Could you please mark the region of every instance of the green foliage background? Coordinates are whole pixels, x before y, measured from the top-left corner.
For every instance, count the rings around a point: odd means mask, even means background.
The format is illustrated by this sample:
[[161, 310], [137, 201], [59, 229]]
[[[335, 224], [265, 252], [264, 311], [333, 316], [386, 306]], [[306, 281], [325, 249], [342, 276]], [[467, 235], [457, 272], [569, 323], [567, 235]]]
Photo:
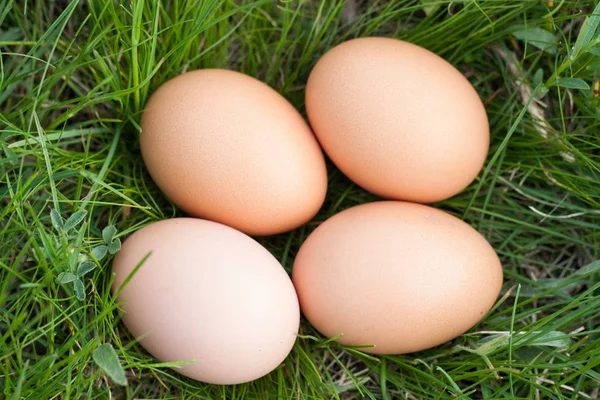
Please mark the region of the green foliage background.
[[[599, 99], [594, 93], [600, 71], [600, 12], [595, 1], [408, 0], [396, 1], [211, 1], [1, 0], [0, 13], [0, 396], [9, 399], [104, 398], [217, 399], [354, 399], [499, 399], [584, 399], [600, 397], [600, 290], [599, 276], [600, 168]], [[492, 142], [485, 169], [467, 191], [436, 205], [463, 218], [488, 238], [502, 259], [505, 271], [504, 295], [489, 315], [468, 333], [443, 346], [411, 355], [374, 357], [328, 342], [304, 322], [295, 348], [283, 365], [266, 377], [250, 384], [227, 387], [201, 384], [181, 376], [149, 356], [123, 328], [110, 290], [110, 265], [121, 239], [150, 222], [181, 215], [162, 195], [145, 172], [138, 145], [139, 119], [147, 98], [161, 83], [187, 70], [207, 67], [232, 68], [263, 80], [287, 97], [303, 113], [303, 89], [312, 66], [327, 49], [349, 38], [377, 35], [399, 38], [419, 44], [445, 57], [469, 78], [485, 102], [490, 121]], [[310, 224], [287, 234], [259, 239], [289, 271], [300, 244], [317, 224], [346, 207], [375, 200], [330, 165], [328, 201]]]

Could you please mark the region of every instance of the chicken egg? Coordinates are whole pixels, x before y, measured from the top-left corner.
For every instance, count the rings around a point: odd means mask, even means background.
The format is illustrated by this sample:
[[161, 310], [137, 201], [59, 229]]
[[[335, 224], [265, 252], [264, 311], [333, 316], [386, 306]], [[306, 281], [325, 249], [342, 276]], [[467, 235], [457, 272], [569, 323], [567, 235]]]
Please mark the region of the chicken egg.
[[276, 91], [256, 79], [238, 72], [218, 69], [205, 69], [185, 73], [163, 84], [149, 99], [141, 120], [140, 147], [147, 169], [155, 182], [169, 199], [191, 216], [204, 218], [225, 224], [252, 235], [269, 235], [291, 230], [310, 220], [320, 208], [324, 200], [327, 186], [327, 175], [323, 154], [309, 126], [295, 108]]
[[392, 201], [385, 201], [360, 205], [338, 213], [317, 227], [304, 242], [295, 259], [292, 275], [302, 312], [312, 325], [329, 339], [340, 335], [337, 341], [345, 345], [358, 346], [365, 352], [384, 354], [397, 354], [415, 352], [439, 345], [454, 338], [468, 330], [486, 315], [495, 302], [501, 289], [503, 273], [498, 257], [486, 239], [466, 223], [448, 213], [420, 204]]
[[113, 262], [113, 290], [124, 311], [123, 320], [129, 331], [149, 353], [162, 362], [192, 361], [176, 369], [182, 374], [200, 381], [216, 384], [237, 384], [257, 379], [278, 367], [293, 347], [298, 330], [300, 317], [297, 297], [288, 274], [271, 254], [253, 239], [234, 229], [211, 221], [187, 218], [176, 218], [150, 224], [137, 231], [126, 240]]
[[485, 109], [477, 93], [467, 79], [453, 66], [437, 55], [419, 46], [390, 38], [371, 37], [350, 40], [331, 49], [319, 60], [310, 74], [306, 89], [306, 108], [310, 123], [324, 150], [340, 170], [361, 187], [384, 198], [428, 203], [448, 198], [458, 193], [470, 184], [480, 171], [487, 156], [489, 144], [489, 127]]

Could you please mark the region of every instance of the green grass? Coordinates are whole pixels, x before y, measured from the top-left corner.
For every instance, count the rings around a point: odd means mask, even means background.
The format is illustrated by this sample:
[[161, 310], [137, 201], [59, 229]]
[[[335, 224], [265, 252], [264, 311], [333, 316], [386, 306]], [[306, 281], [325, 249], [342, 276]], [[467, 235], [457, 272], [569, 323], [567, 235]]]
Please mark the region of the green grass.
[[[0, 332], [0, 399], [110, 398], [211, 399], [455, 399], [483, 398], [584, 399], [600, 398], [600, 102], [591, 88], [600, 74], [600, 34], [592, 29], [599, 17], [588, 18], [598, 1], [463, 1], [277, 1], [123, 1], [86, 1], [0, 0]], [[487, 104], [492, 140], [488, 162], [476, 181], [460, 195], [435, 205], [462, 217], [486, 236], [501, 257], [506, 272], [502, 298], [486, 318], [466, 334], [438, 348], [403, 356], [369, 356], [325, 340], [304, 321], [294, 350], [282, 366], [264, 378], [245, 385], [223, 387], [198, 383], [181, 376], [149, 356], [124, 329], [109, 288], [112, 254], [103, 258], [97, 267], [82, 278], [85, 300], [78, 300], [74, 285], [57, 283], [57, 276], [76, 267], [90, 251], [103, 243], [102, 229], [115, 224], [121, 239], [147, 223], [180, 215], [146, 175], [138, 145], [139, 118], [146, 99], [161, 83], [186, 70], [208, 67], [232, 68], [256, 77], [277, 89], [303, 112], [303, 89], [312, 65], [328, 48], [349, 38], [372, 35], [392, 36], [414, 42], [441, 54], [467, 75]], [[329, 165], [329, 193], [324, 207], [311, 223], [290, 233], [259, 239], [290, 271], [295, 253], [310, 231], [320, 222], [345, 208], [374, 199]], [[129, 383], [119, 387], [94, 360], [94, 350], [106, 342], [114, 347]], [[87, 211], [82, 222], [67, 233], [52, 226], [51, 208], [65, 219], [80, 210]]]

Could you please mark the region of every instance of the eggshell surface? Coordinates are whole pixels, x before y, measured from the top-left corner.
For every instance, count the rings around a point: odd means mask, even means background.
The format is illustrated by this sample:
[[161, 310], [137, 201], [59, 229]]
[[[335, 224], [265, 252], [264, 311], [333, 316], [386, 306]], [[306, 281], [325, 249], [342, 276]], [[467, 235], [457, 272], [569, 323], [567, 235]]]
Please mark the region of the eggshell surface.
[[317, 62], [308, 79], [306, 90], [306, 108], [310, 123], [324, 150], [340, 170], [361, 187], [384, 198], [417, 202], [433, 202], [453, 196], [469, 185], [481, 170], [489, 149], [489, 127], [485, 109], [477, 93], [467, 79], [453, 66], [437, 55], [423, 48], [403, 41], [388, 38], [371, 37], [350, 40], [331, 49]]
[[289, 277], [277, 260], [257, 242], [239, 231], [211, 221], [187, 218], [177, 218], [154, 223], [139, 230], [128, 238], [114, 260], [113, 269], [115, 276], [112, 292], [116, 293], [128, 276], [145, 257], [149, 256], [118, 296], [118, 301], [123, 303], [123, 321], [133, 336], [139, 339], [143, 347], [161, 362], [194, 361], [175, 370], [194, 379], [213, 384], [238, 384], [256, 379], [275, 369], [286, 357], [292, 348], [298, 331], [300, 314], [297, 297]]
[[493, 306], [501, 289], [503, 274], [499, 259], [490, 244], [475, 230], [459, 219], [444, 212], [424, 205], [404, 202], [387, 201], [366, 204], [347, 209], [324, 222], [309, 236], [297, 254], [292, 275], [302, 311], [311, 324], [328, 338], [343, 334], [337, 341], [345, 345], [360, 346], [376, 346], [360, 348], [366, 352], [384, 354], [398, 354], [418, 351], [439, 345], [460, 335], [476, 324]]
[[205, 69], [185, 73], [163, 84], [149, 99], [142, 117], [140, 140], [142, 154], [150, 175], [167, 197], [188, 214], [222, 223], [252, 235], [276, 234], [293, 229], [311, 219], [323, 203], [327, 186], [327, 175], [323, 154], [308, 124], [287, 100], [267, 85], [253, 78], [238, 72], [216, 69]]

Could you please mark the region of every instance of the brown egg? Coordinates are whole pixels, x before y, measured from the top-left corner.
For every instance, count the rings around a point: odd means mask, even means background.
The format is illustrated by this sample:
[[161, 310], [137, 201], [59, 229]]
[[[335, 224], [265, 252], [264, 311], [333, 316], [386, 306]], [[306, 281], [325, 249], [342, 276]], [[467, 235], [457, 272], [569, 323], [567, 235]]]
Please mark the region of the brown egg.
[[437, 209], [414, 203], [387, 201], [362, 205], [345, 210], [324, 222], [311, 234], [302, 246], [295, 260], [292, 277], [299, 299], [302, 312], [314, 327], [327, 337], [342, 335], [337, 341], [345, 345], [358, 346], [376, 346], [360, 348], [366, 352], [381, 354], [395, 354], [415, 352], [435, 346], [457, 337], [475, 325], [493, 306], [501, 289], [503, 276], [501, 264], [493, 249], [479, 233], [461, 220]]
[[298, 227], [312, 218], [323, 203], [327, 186], [327, 177], [323, 154], [307, 123], [288, 101], [267, 85], [247, 75], [227, 70], [206, 69], [185, 73], [167, 82], [154, 93], [147, 104], [142, 118], [140, 139], [142, 155], [152, 178], [168, 198], [190, 215], [218, 221], [252, 235], [264, 235], [280, 233]]
[[[123, 320], [128, 329], [152, 355], [162, 362], [194, 361], [175, 370], [196, 380], [217, 384], [235, 384], [254, 380], [272, 371], [284, 360], [292, 348], [298, 331], [300, 315], [297, 297], [288, 275], [275, 258], [253, 239], [234, 229], [211, 221], [187, 218], [179, 218], [157, 222], [140, 229], [128, 238], [113, 262], [114, 283], [113, 292], [118, 294], [118, 301], [123, 303]], [[147, 255], [146, 260], [119, 294], [119, 289]]]
[[306, 108], [312, 128], [325, 151], [342, 172], [363, 188], [382, 197], [417, 202], [433, 202], [453, 196], [469, 185], [480, 171], [487, 155], [489, 144], [489, 130], [486, 112], [478, 94], [464, 76], [450, 64], [435, 54], [421, 47], [395, 39], [370, 37], [351, 40], [334, 47], [319, 60], [310, 75], [306, 89]]

